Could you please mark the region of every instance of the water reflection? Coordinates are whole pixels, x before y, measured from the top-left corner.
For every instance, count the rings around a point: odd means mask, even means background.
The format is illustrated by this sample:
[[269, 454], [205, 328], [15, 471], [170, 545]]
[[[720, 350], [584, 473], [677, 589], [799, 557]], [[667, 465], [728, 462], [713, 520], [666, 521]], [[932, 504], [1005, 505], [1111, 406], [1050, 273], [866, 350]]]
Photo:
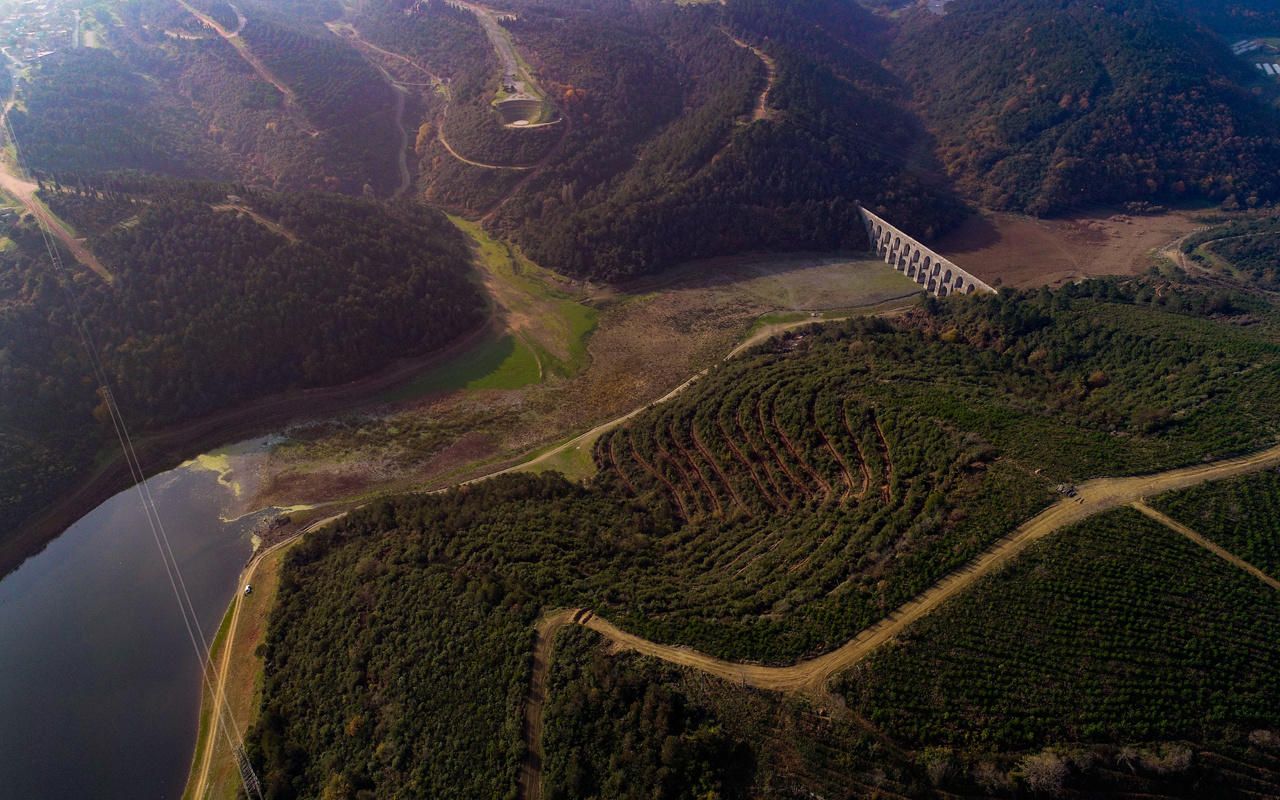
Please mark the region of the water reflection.
[[[104, 503], [0, 582], [0, 795], [34, 800], [76, 798], [177, 798], [181, 796], [195, 743], [202, 672], [136, 489], [130, 489]], [[147, 481], [206, 638], [212, 638], [236, 586], [239, 573], [252, 551], [252, 533], [272, 511], [245, 514], [269, 440], [256, 440], [194, 460]]]

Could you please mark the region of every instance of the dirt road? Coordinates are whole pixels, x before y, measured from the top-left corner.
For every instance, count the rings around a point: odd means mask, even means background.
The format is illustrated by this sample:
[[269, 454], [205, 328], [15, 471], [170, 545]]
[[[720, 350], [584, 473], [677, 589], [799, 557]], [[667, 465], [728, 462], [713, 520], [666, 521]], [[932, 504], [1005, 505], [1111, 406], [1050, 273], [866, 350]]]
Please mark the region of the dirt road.
[[[48, 211], [35, 197], [35, 193], [39, 188], [38, 184], [20, 177], [14, 167], [5, 159], [0, 159], [0, 188], [15, 198], [33, 214], [39, 224], [65, 244], [78, 261], [108, 281], [114, 278], [101, 263], [74, 235], [64, 223]], [[8, 97], [0, 114], [0, 124], [8, 128], [7, 115], [15, 104], [18, 82], [14, 80]], [[17, 138], [10, 128], [9, 133], [16, 146]], [[5, 49], [5, 56], [19, 64]]]
[[[238, 591], [235, 596], [231, 619], [215, 673], [211, 680], [214, 686], [212, 694], [215, 706], [210, 713], [210, 720], [203, 753], [198, 754], [199, 771], [193, 786], [183, 795], [194, 800], [203, 800], [208, 789], [209, 772], [219, 735], [222, 733], [223, 715], [233, 713], [231, 709], [226, 707], [226, 688], [233, 647], [244, 596]], [[303, 534], [299, 533], [257, 553], [241, 574], [238, 586], [251, 584], [258, 567], [267, 556], [293, 544]]]
[[[500, 475], [523, 470], [541, 463], [573, 447], [595, 439], [601, 434], [619, 425], [652, 406], [669, 400], [682, 392], [707, 373], [703, 370], [675, 388], [658, 400], [638, 407], [624, 415], [601, 424], [580, 435], [549, 450], [532, 459], [464, 482], [457, 485], [468, 485]], [[436, 491], [448, 491], [446, 489]]]
[[525, 760], [521, 768], [519, 780], [520, 797], [526, 800], [540, 800], [540, 783], [542, 759], [541, 741], [542, 731], [542, 710], [546, 695], [548, 670], [555, 637], [560, 628], [576, 620], [575, 615], [584, 612], [572, 610], [565, 610], [548, 615], [539, 621], [536, 628], [533, 669], [530, 691], [525, 703], [524, 716], [525, 741], [527, 750]]
[[[196, 9], [183, 0], [177, 1], [194, 16], [233, 46], [259, 77], [271, 84], [283, 94], [289, 106], [297, 108], [297, 97], [293, 90], [275, 76], [250, 50], [240, 35], [245, 26], [246, 20], [238, 9], [233, 8], [237, 16], [238, 28], [233, 32], [225, 29], [210, 17]], [[303, 123], [300, 118], [296, 121], [303, 130], [313, 137], [319, 135], [319, 131]]]
[[11, 169], [8, 163], [0, 161], [0, 187], [15, 198], [30, 211], [40, 225], [61, 241], [80, 263], [92, 270], [107, 281], [113, 280], [113, 276], [105, 267], [66, 226], [63, 222], [46, 210], [36, 198], [34, 193], [39, 189], [38, 184], [19, 178]]
[[1204, 268], [1189, 262], [1186, 256], [1181, 250], [1182, 243], [1192, 235], [1207, 230], [1209, 226], [1203, 226], [1175, 239], [1159, 250], [1159, 254], [1173, 262], [1186, 273], [1193, 266], [1202, 272], [1208, 272]]
[[263, 226], [283, 237], [292, 243], [298, 242], [299, 238], [289, 230], [244, 206], [231, 203], [211, 205], [211, 209], [217, 211], [230, 211], [245, 214]]
[[[373, 44], [364, 39], [355, 28], [348, 24], [326, 23], [332, 32], [350, 41], [360, 50], [370, 50], [388, 57], [394, 58], [408, 64], [429, 78], [432, 86], [438, 86], [444, 90], [446, 99], [445, 110], [436, 129], [437, 137], [441, 144], [452, 156], [466, 164], [484, 169], [535, 170], [539, 165], [518, 166], [496, 165], [476, 161], [461, 155], [449, 144], [445, 131], [449, 108], [452, 102], [452, 96], [447, 85], [436, 75], [408, 57]], [[403, 102], [402, 87], [406, 85], [395, 81], [379, 66], [381, 70], [398, 94], [398, 108], [397, 119], [401, 118], [403, 111]], [[407, 167], [401, 176], [407, 176]], [[398, 124], [402, 131], [404, 125]], [[403, 157], [404, 148], [401, 151]]]
[[[1148, 476], [1094, 479], [1078, 487], [1077, 496], [1063, 499], [1002, 538], [965, 565], [943, 576], [938, 582], [836, 650], [816, 658], [782, 668], [737, 663], [715, 658], [686, 647], [659, 644], [625, 632], [584, 608], [549, 616], [544, 624], [557, 626], [573, 622], [590, 628], [618, 645], [678, 665], [691, 667], [735, 684], [780, 692], [800, 692], [824, 699], [828, 681], [835, 675], [845, 671], [915, 622], [1021, 553], [1030, 544], [1058, 530], [1102, 512], [1127, 504], [1171, 527], [1280, 590], [1280, 583], [1190, 530], [1144, 505], [1141, 498], [1280, 465], [1280, 445], [1248, 456], [1172, 470]], [[531, 721], [534, 692], [539, 713], [544, 696], [550, 653], [540, 652], [554, 636], [554, 629], [544, 637], [540, 628], [531, 694], [526, 706], [526, 742], [530, 752], [541, 756], [541, 720]], [[538, 798], [537, 780], [521, 772], [521, 798]]]
[[1280, 582], [1255, 567], [1247, 562], [1205, 538], [1190, 528], [1151, 508], [1141, 501], [1137, 501], [1131, 504], [1133, 508], [1152, 519], [1179, 533], [1223, 559], [1253, 575], [1276, 590], [1280, 592]]
[[775, 84], [777, 75], [776, 61], [757, 48], [725, 31], [726, 35], [738, 46], [749, 50], [757, 56], [765, 67], [767, 79], [765, 88], [760, 95], [755, 106], [752, 117], [752, 122], [764, 119], [767, 115], [767, 104], [768, 96]]
[[[767, 667], [722, 661], [687, 648], [657, 644], [631, 635], [592, 615], [583, 615], [580, 622], [614, 641], [641, 652], [677, 664], [693, 667], [728, 680], [763, 689], [824, 695], [826, 682], [835, 674], [843, 672], [917, 620], [1022, 552], [1028, 545], [1057, 530], [1122, 505], [1140, 503], [1143, 497], [1256, 471], [1280, 464], [1280, 446], [1247, 456], [1150, 475], [1125, 478], [1099, 478], [1080, 485], [1077, 496], [1063, 499], [1004, 537], [967, 564], [946, 575], [926, 591], [911, 600], [834, 652], [787, 667]], [[1280, 588], [1278, 583], [1222, 550], [1219, 554]], [[1220, 549], [1200, 537], [1196, 540], [1218, 553]], [[1176, 529], [1196, 539], [1198, 535], [1180, 526]]]

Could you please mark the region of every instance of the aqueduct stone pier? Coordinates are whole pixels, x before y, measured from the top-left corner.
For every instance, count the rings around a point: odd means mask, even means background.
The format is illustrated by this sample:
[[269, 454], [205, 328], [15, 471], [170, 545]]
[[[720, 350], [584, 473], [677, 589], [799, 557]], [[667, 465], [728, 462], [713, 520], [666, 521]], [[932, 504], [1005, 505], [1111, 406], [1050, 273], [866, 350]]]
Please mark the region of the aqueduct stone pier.
[[976, 291], [995, 292], [993, 288], [938, 254], [918, 242], [881, 218], [860, 207], [861, 213], [872, 249], [898, 271], [903, 272], [935, 296], [944, 297], [953, 293], [970, 293]]

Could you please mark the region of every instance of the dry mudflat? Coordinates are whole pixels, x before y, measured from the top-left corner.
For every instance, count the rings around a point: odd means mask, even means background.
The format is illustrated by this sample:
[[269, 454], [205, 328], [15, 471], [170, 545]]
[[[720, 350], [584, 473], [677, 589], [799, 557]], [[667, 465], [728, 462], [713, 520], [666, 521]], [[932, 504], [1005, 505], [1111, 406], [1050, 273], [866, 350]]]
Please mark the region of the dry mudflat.
[[999, 212], [984, 212], [932, 243], [932, 247], [986, 282], [1018, 287], [1056, 286], [1077, 279], [1107, 275], [1134, 275], [1143, 273], [1153, 264], [1152, 252], [1202, 226], [1192, 218], [1194, 212], [1172, 211], [1156, 215], [1136, 216], [1103, 212], [1096, 215], [1047, 220]]

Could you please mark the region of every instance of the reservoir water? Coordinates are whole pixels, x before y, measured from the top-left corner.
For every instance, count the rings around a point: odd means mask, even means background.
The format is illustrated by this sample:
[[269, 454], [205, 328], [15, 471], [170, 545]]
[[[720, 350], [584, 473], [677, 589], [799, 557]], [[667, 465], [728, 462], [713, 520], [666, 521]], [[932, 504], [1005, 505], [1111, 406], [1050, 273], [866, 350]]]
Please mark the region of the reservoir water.
[[[181, 798], [196, 741], [203, 666], [197, 657], [137, 491], [132, 488], [108, 500], [0, 582], [0, 797], [30, 800]], [[265, 450], [265, 440], [258, 440], [197, 459], [147, 481], [205, 636], [211, 640], [237, 587], [238, 575], [252, 553], [252, 534], [269, 511], [241, 517], [241, 506], [253, 493], [256, 470]]]

